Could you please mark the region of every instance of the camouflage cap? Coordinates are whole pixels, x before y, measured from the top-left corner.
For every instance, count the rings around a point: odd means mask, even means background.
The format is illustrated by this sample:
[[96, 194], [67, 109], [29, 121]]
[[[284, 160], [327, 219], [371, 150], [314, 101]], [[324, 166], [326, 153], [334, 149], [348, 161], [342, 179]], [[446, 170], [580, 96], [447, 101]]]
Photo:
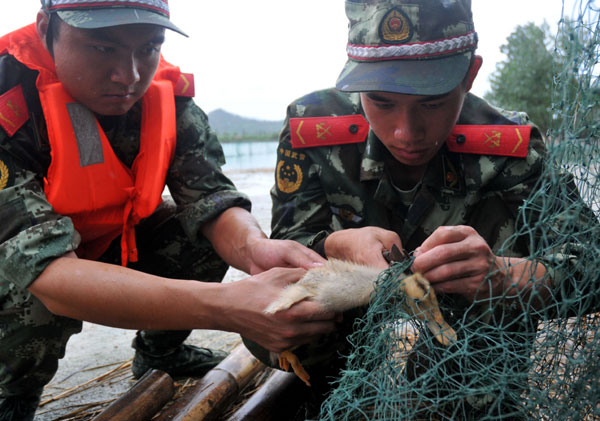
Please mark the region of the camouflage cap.
[[75, 27], [85, 29], [91, 29], [131, 24], [155, 24], [173, 30], [185, 36], [188, 36], [170, 21], [170, 16], [168, 0], [41, 0], [42, 8], [50, 13], [55, 12], [68, 24]]
[[349, 20], [348, 60], [336, 83], [338, 89], [349, 92], [378, 91], [422, 95], [436, 95], [446, 93], [457, 87], [467, 73], [473, 52], [477, 46], [477, 35], [474, 29], [471, 8], [471, 0], [346, 0], [346, 13]]

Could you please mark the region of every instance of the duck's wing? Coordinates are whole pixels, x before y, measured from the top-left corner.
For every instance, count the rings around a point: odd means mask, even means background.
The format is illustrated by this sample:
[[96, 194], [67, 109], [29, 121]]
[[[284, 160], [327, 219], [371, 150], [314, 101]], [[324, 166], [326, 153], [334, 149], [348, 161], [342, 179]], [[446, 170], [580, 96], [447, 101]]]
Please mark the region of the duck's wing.
[[282, 290], [281, 295], [265, 309], [265, 313], [269, 314], [273, 314], [291, 307], [295, 304], [307, 299], [314, 297], [315, 293], [314, 289], [298, 280], [298, 283], [291, 284]]

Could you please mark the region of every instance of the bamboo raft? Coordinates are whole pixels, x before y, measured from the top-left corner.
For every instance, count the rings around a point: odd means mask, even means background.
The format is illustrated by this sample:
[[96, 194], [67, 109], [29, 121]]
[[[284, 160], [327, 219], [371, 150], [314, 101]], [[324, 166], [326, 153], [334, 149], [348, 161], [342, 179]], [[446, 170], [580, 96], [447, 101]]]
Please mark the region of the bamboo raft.
[[[241, 421], [259, 420], [263, 421], [289, 419], [301, 404], [307, 388], [294, 374], [268, 368], [253, 356], [242, 344], [238, 344], [222, 362], [200, 379], [189, 378], [183, 383], [176, 382], [166, 373], [159, 370], [150, 370], [116, 399], [84, 404], [65, 415], [52, 419], [58, 421], [127, 421], [131, 420], [178, 421], [214, 420]], [[111, 382], [124, 382], [130, 375], [131, 361], [127, 361], [84, 383], [70, 388], [52, 397], [43, 399], [39, 406], [42, 412], [45, 406], [51, 403], [56, 403], [85, 391], [93, 390]]]
[[[293, 373], [287, 373], [267, 368], [251, 354], [241, 343], [223, 361], [181, 394], [174, 398], [173, 381], [168, 374], [157, 370], [149, 371], [126, 393], [119, 399], [111, 404], [93, 419], [97, 421], [115, 420], [120, 421], [131, 420], [180, 421], [213, 420], [241, 421], [282, 419], [286, 413], [295, 409], [293, 404], [300, 405], [301, 400], [293, 396], [302, 396], [301, 388], [305, 387]], [[285, 405], [277, 404], [285, 401]], [[258, 386], [252, 385], [260, 382]]]

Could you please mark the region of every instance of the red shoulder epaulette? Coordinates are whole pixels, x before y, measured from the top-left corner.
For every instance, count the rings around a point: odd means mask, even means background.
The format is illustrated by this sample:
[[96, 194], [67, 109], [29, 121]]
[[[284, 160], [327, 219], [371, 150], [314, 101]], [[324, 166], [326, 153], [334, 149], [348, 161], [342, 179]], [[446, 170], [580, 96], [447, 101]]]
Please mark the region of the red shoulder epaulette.
[[448, 149], [453, 152], [487, 155], [497, 155], [523, 158], [527, 156], [531, 130], [531, 126], [521, 125], [456, 125], [450, 135], [446, 142]]
[[360, 115], [352, 115], [321, 117], [290, 118], [291, 143], [293, 148], [301, 148], [358, 143], [365, 141], [367, 135], [369, 130], [369, 125], [365, 118]]
[[195, 97], [195, 87], [194, 78], [193, 74], [189, 73], [181, 73], [178, 81], [174, 88], [174, 92], [175, 96], [191, 97]]
[[0, 96], [0, 124], [8, 134], [11, 137], [29, 120], [29, 113], [21, 85], [18, 85]]

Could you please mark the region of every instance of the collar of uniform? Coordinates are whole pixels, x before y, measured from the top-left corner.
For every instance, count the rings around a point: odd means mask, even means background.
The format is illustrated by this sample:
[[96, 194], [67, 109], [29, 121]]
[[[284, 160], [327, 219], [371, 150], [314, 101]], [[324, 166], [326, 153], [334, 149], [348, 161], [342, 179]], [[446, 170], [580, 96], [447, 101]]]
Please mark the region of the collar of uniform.
[[362, 181], [378, 180], [382, 177], [384, 169], [384, 159], [386, 151], [385, 146], [380, 141], [371, 129], [366, 139], [364, 150], [362, 154], [361, 164], [360, 179]]
[[[433, 191], [439, 191], [443, 193], [452, 195], [465, 193], [464, 178], [458, 161], [455, 155], [448, 151], [445, 145], [444, 145], [429, 164], [423, 178], [423, 184]], [[374, 133], [370, 131], [365, 144], [365, 148], [362, 155], [360, 177], [360, 181], [381, 180], [384, 174], [384, 160], [387, 150]]]
[[459, 163], [458, 155], [450, 152], [445, 145], [444, 145], [429, 164], [423, 179], [423, 184], [427, 185], [430, 190], [452, 195], [463, 194], [465, 189], [464, 178]]

